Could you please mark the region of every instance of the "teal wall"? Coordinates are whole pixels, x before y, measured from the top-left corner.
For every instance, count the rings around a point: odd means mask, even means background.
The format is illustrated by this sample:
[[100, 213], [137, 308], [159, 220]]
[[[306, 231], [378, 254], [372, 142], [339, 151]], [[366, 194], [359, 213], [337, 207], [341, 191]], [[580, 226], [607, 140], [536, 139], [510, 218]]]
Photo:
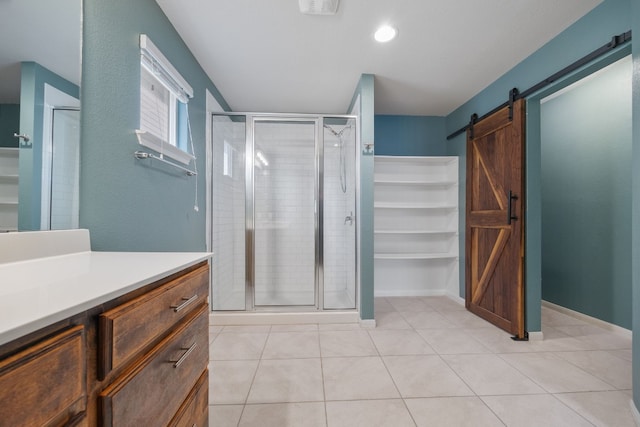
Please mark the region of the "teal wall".
[[445, 135], [445, 118], [432, 116], [375, 115], [375, 131], [376, 155], [417, 156], [446, 156], [447, 149]]
[[560, 305], [631, 330], [631, 199], [631, 103], [631, 62], [628, 56], [559, 95], [541, 104], [541, 179], [542, 213], [542, 299]]
[[[374, 188], [374, 153], [364, 153], [360, 148], [360, 210], [359, 214], [360, 222], [359, 236], [360, 246], [359, 256], [360, 260], [360, 319], [374, 319], [374, 212], [373, 208]], [[347, 113], [351, 113], [359, 96], [360, 99], [360, 110], [358, 114], [360, 118], [360, 138], [361, 148], [365, 144], [374, 144], [375, 125], [374, 110], [374, 76], [370, 74], [363, 74], [359, 82]]]
[[20, 104], [0, 104], [0, 147], [7, 147], [18, 148], [18, 139], [12, 136], [19, 131], [20, 117]]
[[22, 231], [39, 230], [41, 222], [41, 197], [43, 134], [45, 103], [45, 83], [75, 98], [79, 98], [79, 87], [42, 66], [34, 62], [22, 62], [21, 67], [21, 75], [19, 132], [30, 137], [29, 145], [21, 145], [19, 156], [19, 195], [18, 218], [18, 229]]
[[[509, 90], [515, 87], [524, 90], [530, 87], [611, 40], [612, 36], [628, 31], [631, 27], [630, 5], [629, 0], [605, 0], [597, 7], [502, 76], [478, 94], [446, 117], [446, 131], [448, 135], [468, 123], [472, 113], [482, 115], [507, 100]], [[541, 229], [539, 152], [530, 152], [529, 140], [531, 135], [528, 128], [527, 132], [526, 197], [526, 271], [526, 330], [538, 332], [541, 328], [540, 308], [541, 300]], [[450, 140], [447, 146], [449, 155], [460, 155], [460, 212], [464, 212], [465, 172], [465, 134]], [[460, 215], [460, 247], [464, 248], [464, 215]], [[460, 264], [461, 289], [464, 283], [464, 253], [461, 253]], [[528, 108], [527, 119], [536, 111]], [[537, 163], [539, 168], [531, 167]]]
[[[200, 251], [206, 249], [205, 222], [205, 150], [206, 88], [210, 91], [225, 110], [230, 108], [200, 66], [154, 0], [84, 0], [83, 6], [81, 162], [80, 226], [91, 230], [92, 247], [95, 250], [128, 251]], [[140, 148], [133, 130], [139, 127], [139, 96], [140, 62], [139, 36], [146, 33], [194, 89], [194, 98], [188, 102], [199, 176], [187, 177], [171, 167], [147, 160], [134, 160], [133, 153]], [[197, 180], [199, 212], [194, 211]]]
[[[632, 320], [633, 346], [632, 350], [633, 382], [633, 398], [636, 409], [640, 407], [640, 132], [640, 43], [633, 42], [633, 75], [632, 80], [633, 91], [632, 114], [633, 118], [632, 165], [632, 281]], [[632, 30], [636, 35], [640, 34], [640, 0], [632, 0], [631, 14], [633, 17]]]

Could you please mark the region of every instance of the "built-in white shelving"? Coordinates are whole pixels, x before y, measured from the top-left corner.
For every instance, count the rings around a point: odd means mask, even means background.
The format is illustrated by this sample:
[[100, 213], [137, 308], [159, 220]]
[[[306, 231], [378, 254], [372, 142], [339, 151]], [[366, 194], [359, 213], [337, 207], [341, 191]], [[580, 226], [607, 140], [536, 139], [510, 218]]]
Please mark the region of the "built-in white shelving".
[[19, 181], [18, 174], [18, 162], [19, 148], [10, 148], [0, 147], [0, 232], [14, 231], [17, 230], [18, 218], [18, 185]]
[[458, 157], [429, 157], [375, 156], [375, 190], [374, 203], [375, 225], [375, 292], [377, 296], [405, 296], [453, 294], [457, 296], [459, 287], [458, 260], [459, 256], [458, 241]]

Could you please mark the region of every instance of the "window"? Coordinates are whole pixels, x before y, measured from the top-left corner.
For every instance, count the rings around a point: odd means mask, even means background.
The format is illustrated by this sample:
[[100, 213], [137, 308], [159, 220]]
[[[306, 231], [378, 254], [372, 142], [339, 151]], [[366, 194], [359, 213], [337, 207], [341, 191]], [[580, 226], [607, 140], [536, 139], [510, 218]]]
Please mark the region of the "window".
[[189, 145], [188, 100], [193, 97], [193, 90], [190, 86], [146, 35], [140, 34], [141, 58], [140, 99], [140, 119], [139, 128], [136, 132], [140, 144], [157, 152], [162, 156], [167, 156], [182, 163], [187, 164], [195, 158], [193, 153], [189, 153]]
[[233, 177], [233, 162], [234, 158], [233, 151], [234, 151], [231, 145], [226, 141], [224, 141], [223, 164], [223, 176]]

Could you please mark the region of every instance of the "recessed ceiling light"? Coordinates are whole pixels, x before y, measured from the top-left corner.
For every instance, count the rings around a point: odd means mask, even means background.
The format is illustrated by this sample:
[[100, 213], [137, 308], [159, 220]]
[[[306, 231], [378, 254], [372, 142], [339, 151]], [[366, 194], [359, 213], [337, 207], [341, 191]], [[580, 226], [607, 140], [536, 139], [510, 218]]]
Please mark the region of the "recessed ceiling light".
[[397, 30], [393, 27], [389, 25], [384, 25], [380, 27], [377, 30], [374, 35], [375, 40], [382, 43], [390, 41], [397, 36]]

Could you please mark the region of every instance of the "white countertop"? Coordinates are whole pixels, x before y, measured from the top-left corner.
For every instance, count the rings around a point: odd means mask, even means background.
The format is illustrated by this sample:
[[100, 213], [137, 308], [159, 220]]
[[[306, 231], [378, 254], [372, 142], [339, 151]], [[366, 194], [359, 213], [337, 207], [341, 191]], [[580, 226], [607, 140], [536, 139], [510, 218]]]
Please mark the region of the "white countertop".
[[202, 252], [175, 253], [165, 252], [95, 252], [88, 251], [0, 264], [0, 345], [101, 304], [209, 258], [213, 254]]

